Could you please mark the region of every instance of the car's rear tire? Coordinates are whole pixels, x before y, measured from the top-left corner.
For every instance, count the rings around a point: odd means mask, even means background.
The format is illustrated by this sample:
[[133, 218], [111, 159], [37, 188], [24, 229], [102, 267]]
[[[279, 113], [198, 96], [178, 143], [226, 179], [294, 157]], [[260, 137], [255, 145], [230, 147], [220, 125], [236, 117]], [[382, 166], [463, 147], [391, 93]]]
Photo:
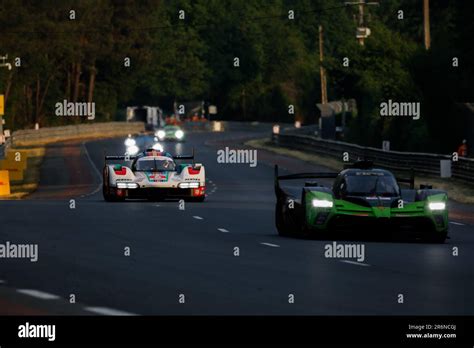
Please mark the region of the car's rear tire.
[[110, 192], [114, 191], [110, 188], [108, 188], [103, 185], [103, 196], [105, 201], [109, 202], [113, 202], [124, 201], [125, 199], [125, 197], [119, 197], [115, 194]]

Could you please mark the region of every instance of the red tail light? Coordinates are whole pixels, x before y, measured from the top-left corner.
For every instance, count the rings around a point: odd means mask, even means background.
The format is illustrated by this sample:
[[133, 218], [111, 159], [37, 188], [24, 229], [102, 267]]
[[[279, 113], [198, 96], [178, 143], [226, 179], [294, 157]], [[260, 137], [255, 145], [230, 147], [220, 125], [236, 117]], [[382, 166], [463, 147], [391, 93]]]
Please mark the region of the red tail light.
[[196, 175], [200, 173], [200, 168], [201, 170], [200, 166], [199, 168], [188, 167], [188, 173], [191, 175]]

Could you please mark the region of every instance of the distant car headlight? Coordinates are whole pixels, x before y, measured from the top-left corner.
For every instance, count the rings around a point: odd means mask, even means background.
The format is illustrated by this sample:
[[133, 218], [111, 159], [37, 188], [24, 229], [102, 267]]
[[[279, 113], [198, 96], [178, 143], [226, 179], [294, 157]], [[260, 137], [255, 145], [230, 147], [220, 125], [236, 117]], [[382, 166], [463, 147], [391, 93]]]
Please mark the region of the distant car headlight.
[[132, 156], [137, 154], [139, 151], [139, 149], [136, 145], [132, 145], [127, 148], [127, 154]]
[[125, 141], [125, 145], [128, 147], [136, 145], [136, 141], [135, 140], [131, 138], [127, 138]]
[[442, 202], [430, 202], [428, 205], [429, 209], [432, 210], [445, 210], [446, 208], [446, 203]]
[[153, 150], [155, 150], [161, 152], [163, 152], [163, 147], [160, 143], [156, 143], [152, 146]]
[[181, 139], [184, 137], [184, 132], [181, 130], [177, 130], [175, 133], [176, 138]]
[[324, 208], [332, 208], [333, 206], [333, 201], [322, 199], [313, 199], [312, 202], [313, 207]]
[[159, 130], [156, 132], [156, 136], [160, 139], [161, 139], [165, 138], [166, 134], [164, 130]]

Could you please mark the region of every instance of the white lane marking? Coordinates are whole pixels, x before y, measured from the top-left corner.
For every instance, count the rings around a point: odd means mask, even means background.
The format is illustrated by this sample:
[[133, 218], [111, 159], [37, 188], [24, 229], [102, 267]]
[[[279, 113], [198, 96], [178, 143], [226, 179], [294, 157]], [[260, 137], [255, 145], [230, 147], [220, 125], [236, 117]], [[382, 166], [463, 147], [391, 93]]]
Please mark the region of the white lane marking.
[[229, 233], [229, 231], [223, 228], [218, 228], [219, 231], [225, 233]]
[[5, 281], [0, 279], [0, 284], [5, 284], [6, 282]]
[[56, 295], [36, 290], [30, 289], [18, 289], [17, 292], [23, 294], [33, 297], [45, 300], [52, 300], [59, 299], [60, 297]]
[[212, 185], [213, 181], [212, 180], [208, 180], [210, 184], [211, 183]]
[[460, 223], [451, 221], [448, 223], [461, 226], [465, 226], [465, 224]]
[[345, 263], [352, 264], [360, 266], [364, 266], [367, 267], [371, 265], [365, 263], [353, 261], [347, 260], [338, 260], [341, 262]]
[[155, 204], [155, 207], [159, 207], [161, 206], [157, 204], [156, 206]]
[[135, 314], [123, 311], [113, 309], [104, 307], [85, 307], [84, 309], [87, 311], [92, 312], [98, 314], [109, 316], [134, 316], [138, 314]]
[[275, 244], [262, 242], [260, 244], [272, 247], [280, 247], [280, 246]]
[[89, 193], [82, 196], [83, 197], [85, 197], [93, 195], [101, 190], [102, 186], [102, 175], [92, 160], [90, 156], [86, 146], [85, 147], [85, 142], [82, 142], [82, 147], [84, 148], [86, 156], [99, 179], [99, 183], [96, 189], [93, 191]]
[[203, 218], [199, 216], [193, 216], [193, 218], [199, 220], [203, 220]]

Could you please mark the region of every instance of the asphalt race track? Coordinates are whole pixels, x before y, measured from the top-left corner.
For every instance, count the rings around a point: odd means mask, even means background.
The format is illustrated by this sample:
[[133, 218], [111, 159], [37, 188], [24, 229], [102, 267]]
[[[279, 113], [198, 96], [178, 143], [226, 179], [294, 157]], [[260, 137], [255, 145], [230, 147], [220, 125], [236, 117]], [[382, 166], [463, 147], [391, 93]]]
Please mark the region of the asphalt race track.
[[[365, 261], [359, 262], [324, 257], [324, 246], [332, 241], [278, 237], [274, 223], [273, 164], [279, 164], [287, 173], [326, 169], [264, 151], [258, 151], [258, 164], [254, 169], [247, 164], [217, 164], [217, 149], [242, 147], [243, 139], [261, 136], [260, 132], [238, 131], [221, 133], [191, 133], [184, 144], [165, 143], [165, 151], [188, 154], [193, 146], [196, 151], [196, 161], [206, 166], [208, 198], [204, 203], [186, 203], [185, 210], [179, 210], [177, 201], [154, 202], [140, 201], [108, 203], [103, 200], [100, 188], [104, 154], [124, 154], [123, 138], [51, 146], [42, 168], [40, 189], [24, 201], [0, 201], [0, 243], [38, 243], [39, 257], [37, 262], [14, 259], [0, 259], [0, 312], [4, 313], [11, 306], [42, 307], [41, 313], [68, 313], [64, 307], [71, 306], [70, 314], [95, 313], [100, 314], [179, 315], [232, 315], [236, 314], [267, 315], [299, 314], [318, 315], [474, 315], [474, 225], [458, 219], [450, 223], [449, 240], [443, 245], [372, 240], [356, 240], [365, 245]], [[30, 303], [27, 295], [18, 293], [18, 289], [32, 289], [35, 303]], [[77, 305], [68, 305], [71, 293], [75, 295]], [[143, 145], [151, 139], [144, 135], [138, 142]], [[398, 304], [398, 294], [403, 294], [404, 302]], [[458, 247], [459, 256], [453, 256], [453, 247]], [[123, 255], [126, 247], [130, 248], [130, 256]], [[75, 199], [75, 209], [70, 209], [71, 199]], [[294, 303], [289, 303], [289, 294], [294, 295]], [[235, 256], [235, 247], [239, 247], [239, 256]]]

